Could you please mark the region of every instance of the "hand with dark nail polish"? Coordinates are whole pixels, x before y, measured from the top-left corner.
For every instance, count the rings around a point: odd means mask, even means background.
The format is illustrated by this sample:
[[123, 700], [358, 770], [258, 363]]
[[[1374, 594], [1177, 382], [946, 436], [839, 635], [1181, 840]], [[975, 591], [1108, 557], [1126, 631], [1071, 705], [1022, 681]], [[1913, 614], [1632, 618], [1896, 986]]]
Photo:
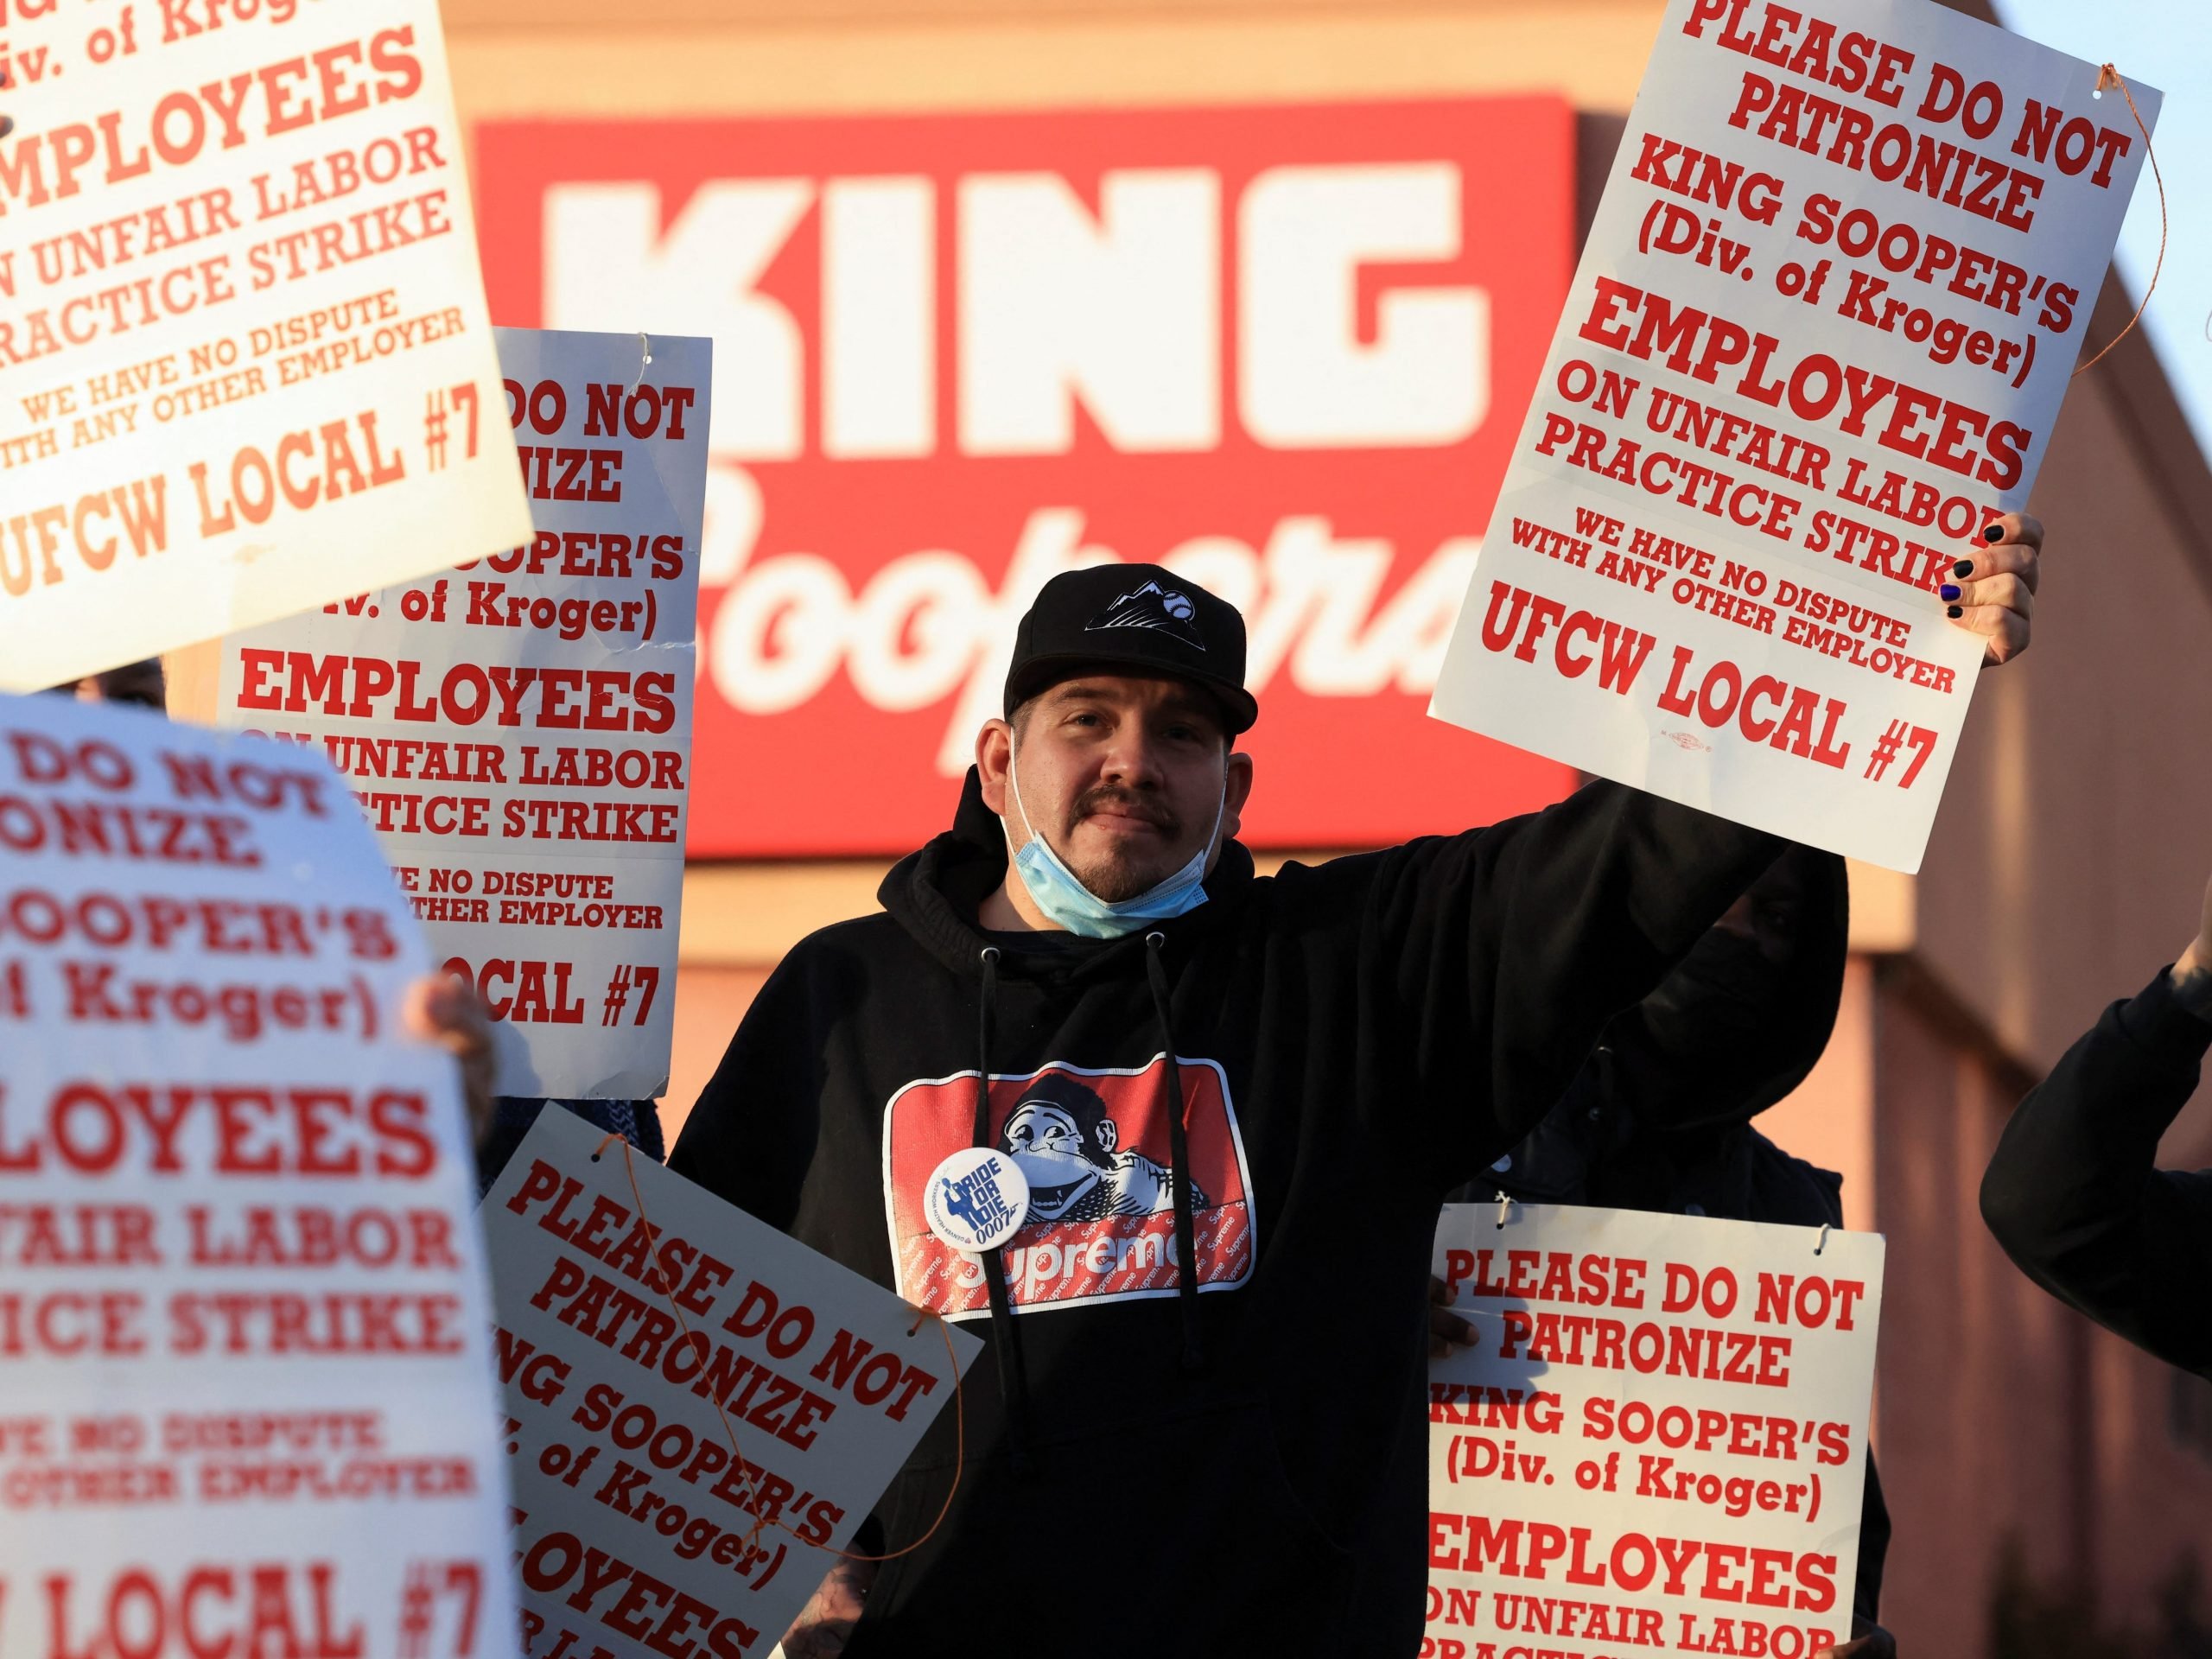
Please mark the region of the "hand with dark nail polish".
[[1962, 615], [1962, 607], [1955, 603], [1947, 607], [1946, 613], [1948, 618], [1955, 620], [1960, 619]]
[[[1946, 550], [1929, 585], [1948, 606], [1948, 616], [1983, 636], [1984, 667], [2007, 664], [2027, 648], [2044, 536], [2044, 525], [2030, 513], [2018, 512], [1997, 516], [1967, 539], [1974, 545], [1965, 556]], [[1941, 563], [1951, 567], [1948, 575], [1942, 572]]]

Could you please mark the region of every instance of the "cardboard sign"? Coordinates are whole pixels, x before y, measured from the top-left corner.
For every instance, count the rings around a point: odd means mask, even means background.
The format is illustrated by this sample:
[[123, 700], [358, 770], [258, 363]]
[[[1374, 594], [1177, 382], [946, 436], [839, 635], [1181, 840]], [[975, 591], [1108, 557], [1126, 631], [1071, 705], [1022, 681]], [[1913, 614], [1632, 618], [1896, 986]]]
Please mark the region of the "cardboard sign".
[[59, 1655], [304, 1654], [349, 1659], [428, 1659], [511, 1650], [513, 1613], [484, 1280], [470, 1206], [475, 1185], [451, 1058], [394, 1033], [402, 990], [430, 965], [415, 925], [338, 779], [318, 757], [267, 742], [169, 726], [152, 715], [48, 698], [0, 698], [0, 1651]]
[[537, 529], [524, 544], [406, 587], [372, 592], [226, 639], [222, 647], [217, 719], [320, 746], [348, 779], [448, 969], [477, 983], [499, 1024], [499, 1094], [568, 1097], [643, 1098], [664, 1092], [670, 1060], [694, 700], [698, 563], [708, 440], [711, 341], [670, 337], [640, 337], [498, 329], [505, 394], [492, 415], [513, 428]]
[[1431, 1363], [1428, 1659], [1493, 1659], [1519, 1645], [1643, 1656], [1733, 1654], [1808, 1659], [1849, 1638], [1885, 1243], [1880, 1236], [1573, 1206], [1512, 1206], [1447, 1205], [1439, 1225], [1433, 1269], [1479, 1335], [1476, 1345]]
[[[1992, 518], [2026, 503], [2147, 144], [2122, 98], [2095, 95], [2097, 68], [1923, 0], [1817, 0], [1789, 8], [1748, 0], [1671, 0], [1462, 609], [1432, 709], [1439, 716], [1598, 773], [1810, 843], [1910, 872], [1917, 868], [1976, 680], [1982, 640], [1947, 620], [1942, 589]], [[2154, 123], [2160, 95], [2136, 85], [2134, 105]]]
[[743, 1659], [772, 1650], [938, 1413], [952, 1407], [957, 1384], [982, 1345], [662, 1167], [569, 1112], [542, 1113], [481, 1206], [499, 1321], [495, 1342], [507, 1401], [525, 1650], [538, 1655], [652, 1649]]
[[0, 525], [0, 688], [36, 690], [523, 541], [529, 522], [499, 410], [499, 378], [477, 261], [464, 163], [435, 0], [67, 5], [48, 2], [14, 8], [0, 106], [16, 124], [0, 151], [0, 456], [11, 504]]
[[[1052, 574], [1112, 559], [1164, 563], [1243, 608], [1252, 639], [1246, 677], [1265, 715], [1244, 738], [1263, 781], [1239, 833], [1255, 847], [1374, 846], [1543, 807], [1575, 787], [1570, 768], [1455, 732], [1422, 716], [1573, 263], [1574, 112], [1552, 95], [1095, 110], [479, 123], [473, 129], [488, 292], [502, 321], [587, 328], [633, 318], [715, 340], [717, 385], [703, 563], [699, 752], [715, 757], [694, 789], [690, 848], [701, 857], [901, 855], [946, 827], [983, 719], [995, 713], [1018, 619]], [[756, 780], [799, 775], [806, 789], [762, 789]]]

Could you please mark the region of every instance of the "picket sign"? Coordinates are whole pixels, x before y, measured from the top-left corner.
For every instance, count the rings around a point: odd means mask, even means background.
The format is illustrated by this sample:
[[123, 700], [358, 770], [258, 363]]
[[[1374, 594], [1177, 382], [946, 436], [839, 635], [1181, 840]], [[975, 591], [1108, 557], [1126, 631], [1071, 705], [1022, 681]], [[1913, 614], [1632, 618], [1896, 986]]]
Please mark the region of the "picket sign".
[[0, 1652], [56, 1655], [296, 1654], [318, 1659], [439, 1659], [512, 1651], [513, 1609], [485, 1277], [470, 1208], [476, 1185], [452, 1059], [397, 1033], [403, 993], [431, 966], [418, 929], [338, 778], [318, 756], [266, 741], [168, 725], [153, 714], [54, 697], [0, 699]]
[[217, 720], [318, 746], [348, 779], [446, 969], [478, 985], [496, 1022], [499, 1094], [627, 1099], [664, 1094], [669, 1073], [691, 753], [700, 546], [708, 451], [713, 342], [699, 338], [497, 329], [505, 389], [486, 417], [513, 431], [536, 528], [514, 547], [413, 583], [369, 592], [226, 638], [221, 645]]
[[1885, 1242], [1878, 1235], [1577, 1206], [1524, 1206], [1504, 1201], [1444, 1206], [1432, 1268], [1478, 1340], [1431, 1364], [1428, 1596], [1423, 1653], [1430, 1659], [1490, 1659], [1536, 1634], [1577, 1650], [1808, 1659], [1849, 1638]]
[[543, 1112], [488, 1194], [480, 1211], [494, 1285], [499, 1368], [505, 1386], [525, 1651], [537, 1656], [696, 1646], [714, 1659], [762, 1655], [773, 1648], [938, 1412], [950, 1409], [981, 1343], [734, 1207], [563, 1109]]
[[2160, 94], [2134, 84], [2132, 101], [2098, 96], [2099, 68], [1925, 0], [1671, 0], [1484, 543], [1431, 706], [1435, 715], [1560, 761], [1813, 844], [1907, 872], [1917, 870], [1976, 682], [1983, 638], [1946, 617], [1957, 561], [1985, 550], [1984, 529], [2027, 503], [2157, 117]]
[[530, 521], [505, 425], [461, 145], [435, 0], [209, 5], [19, 5], [7, 19], [8, 77], [0, 107], [16, 124], [0, 172], [0, 458], [11, 499], [0, 527], [0, 689], [37, 690], [512, 545], [527, 538]]

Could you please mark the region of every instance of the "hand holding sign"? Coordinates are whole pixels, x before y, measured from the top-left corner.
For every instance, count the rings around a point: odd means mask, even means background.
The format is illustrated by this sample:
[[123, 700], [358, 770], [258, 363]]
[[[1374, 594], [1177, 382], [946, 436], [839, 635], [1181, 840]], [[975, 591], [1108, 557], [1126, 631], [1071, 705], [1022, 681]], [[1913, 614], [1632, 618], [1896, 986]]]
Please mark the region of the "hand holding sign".
[[1441, 1279], [1432, 1275], [1429, 1283], [1429, 1351], [1432, 1359], [1447, 1358], [1454, 1352], [1474, 1346], [1478, 1340], [1478, 1332], [1465, 1319], [1450, 1311], [1452, 1299], [1451, 1290]]
[[2170, 970], [2177, 1000], [2201, 1017], [2212, 1018], [2212, 884], [2208, 884], [2202, 902], [2198, 931]]
[[840, 1560], [823, 1580], [784, 1637], [782, 1645], [784, 1659], [832, 1659], [842, 1652], [864, 1611], [868, 1595], [879, 1568], [874, 1562]]
[[410, 988], [402, 1015], [404, 1029], [416, 1039], [442, 1046], [460, 1063], [464, 1100], [475, 1141], [482, 1141], [493, 1116], [493, 1049], [487, 1014], [481, 995], [466, 982], [450, 975], [418, 980]]
[[1964, 628], [1985, 636], [1984, 665], [2002, 665], [2024, 652], [2030, 642], [2034, 598], [2038, 586], [2044, 530], [2040, 520], [2026, 513], [2011, 513], [1996, 519], [1982, 531], [1983, 548], [1963, 550], [1937, 595], [1947, 603], [1947, 613]]
[[1854, 1638], [1844, 1645], [1829, 1650], [1832, 1659], [1897, 1659], [1897, 1644], [1892, 1634], [1879, 1625], [1854, 1621]]

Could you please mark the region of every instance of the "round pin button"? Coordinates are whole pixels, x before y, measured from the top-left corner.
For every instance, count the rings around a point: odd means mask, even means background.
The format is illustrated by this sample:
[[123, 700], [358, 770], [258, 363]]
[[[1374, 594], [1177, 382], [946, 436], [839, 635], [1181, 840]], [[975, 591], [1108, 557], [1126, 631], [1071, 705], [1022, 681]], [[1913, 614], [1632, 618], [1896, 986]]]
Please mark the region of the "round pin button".
[[947, 1245], [965, 1254], [980, 1255], [1005, 1244], [1026, 1221], [1030, 1196], [1027, 1181], [1011, 1157], [990, 1147], [969, 1147], [944, 1158], [930, 1177], [925, 1196], [925, 1211], [931, 1231]]

